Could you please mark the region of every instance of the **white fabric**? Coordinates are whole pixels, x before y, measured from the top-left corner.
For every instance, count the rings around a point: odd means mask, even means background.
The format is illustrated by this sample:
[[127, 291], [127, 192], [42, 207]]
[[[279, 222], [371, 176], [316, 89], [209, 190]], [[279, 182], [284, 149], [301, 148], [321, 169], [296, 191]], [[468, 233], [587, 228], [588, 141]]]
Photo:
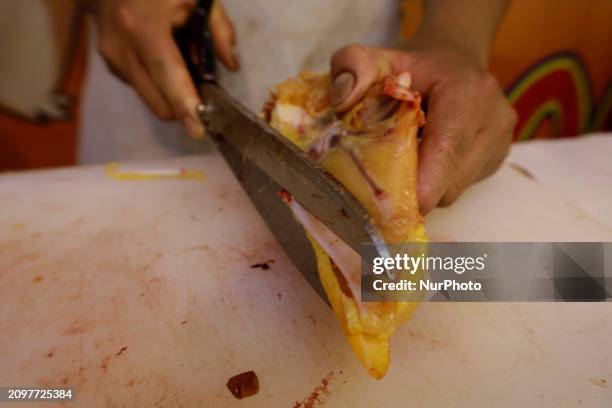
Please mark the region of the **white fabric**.
[[[337, 48], [350, 43], [392, 46], [398, 29], [399, 4], [397, 0], [302, 0], [298, 1], [266, 0], [225, 0], [224, 4], [237, 29], [238, 39], [237, 51], [243, 68], [235, 74], [220, 69], [220, 84], [231, 94], [253, 111], [258, 112], [274, 84], [305, 69], [318, 71], [328, 69], [330, 57]], [[96, 49], [96, 37], [92, 36], [87, 83], [85, 87], [80, 137], [79, 156], [80, 163], [96, 163], [114, 160], [124, 161], [168, 157], [202, 151], [205, 145], [188, 139], [183, 130], [177, 123], [165, 123], [158, 120], [151, 114], [132, 89], [119, 81], [110, 74]]]
[[64, 117], [63, 109], [58, 105], [55, 93], [62, 63], [62, 53], [64, 46], [59, 33], [55, 31], [54, 18], [44, 0], [14, 1], [0, 0], [0, 105], [34, 120], [39, 114], [54, 119], [60, 119]]

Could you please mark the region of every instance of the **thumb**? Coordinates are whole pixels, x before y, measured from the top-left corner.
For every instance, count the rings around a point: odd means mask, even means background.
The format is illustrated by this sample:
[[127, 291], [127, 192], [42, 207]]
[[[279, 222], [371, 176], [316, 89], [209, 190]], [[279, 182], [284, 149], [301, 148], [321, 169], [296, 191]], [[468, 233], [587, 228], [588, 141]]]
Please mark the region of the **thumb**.
[[336, 106], [337, 110], [341, 112], [346, 111], [353, 107], [358, 101], [362, 99], [369, 88], [374, 82], [391, 73], [391, 66], [380, 50], [358, 45], [350, 45], [337, 50], [332, 57], [331, 62], [331, 70], [332, 86], [330, 95], [332, 105]]

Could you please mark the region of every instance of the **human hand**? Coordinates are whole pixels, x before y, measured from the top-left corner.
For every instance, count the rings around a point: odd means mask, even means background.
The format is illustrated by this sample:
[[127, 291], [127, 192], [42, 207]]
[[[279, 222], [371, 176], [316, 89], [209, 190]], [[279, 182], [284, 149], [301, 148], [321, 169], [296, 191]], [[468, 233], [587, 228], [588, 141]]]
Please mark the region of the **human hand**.
[[[204, 136], [205, 130], [195, 112], [200, 99], [173, 36], [173, 30], [185, 24], [196, 5], [197, 0], [84, 0], [85, 4], [95, 17], [99, 30], [98, 47], [110, 70], [122, 80], [132, 85], [151, 110], [162, 120], [179, 119], [192, 137], [199, 138]], [[216, 52], [221, 62], [231, 70], [239, 69], [239, 63], [233, 51], [235, 43], [235, 30], [219, 1], [215, 0], [211, 11], [210, 26]]]
[[508, 154], [517, 118], [516, 113], [505, 97], [495, 77], [484, 69], [486, 62], [479, 56], [459, 47], [448, 44], [432, 44], [413, 42], [407, 51], [373, 48], [355, 45], [344, 47], [335, 53], [331, 62], [331, 73], [334, 84], [332, 88], [332, 101], [340, 111], [346, 111], [361, 99], [371, 84], [387, 74], [409, 71], [412, 75], [413, 88], [422, 94], [427, 105], [427, 119], [419, 149], [418, 197], [422, 213], [427, 213], [437, 206], [447, 206], [453, 203], [468, 186], [494, 173]]

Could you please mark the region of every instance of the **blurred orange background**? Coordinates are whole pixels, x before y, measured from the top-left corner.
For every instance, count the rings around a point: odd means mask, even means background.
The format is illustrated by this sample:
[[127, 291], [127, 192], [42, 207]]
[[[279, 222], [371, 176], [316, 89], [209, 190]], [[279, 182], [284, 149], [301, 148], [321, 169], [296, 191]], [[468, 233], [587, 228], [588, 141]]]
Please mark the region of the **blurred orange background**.
[[[513, 0], [510, 5], [499, 29], [492, 48], [490, 69], [497, 77], [519, 114], [519, 121], [515, 134], [517, 140], [537, 138], [569, 137], [600, 130], [610, 130], [612, 126], [612, 46], [612, 2], [604, 0]], [[417, 30], [422, 14], [422, 0], [403, 0], [403, 35], [409, 37]]]

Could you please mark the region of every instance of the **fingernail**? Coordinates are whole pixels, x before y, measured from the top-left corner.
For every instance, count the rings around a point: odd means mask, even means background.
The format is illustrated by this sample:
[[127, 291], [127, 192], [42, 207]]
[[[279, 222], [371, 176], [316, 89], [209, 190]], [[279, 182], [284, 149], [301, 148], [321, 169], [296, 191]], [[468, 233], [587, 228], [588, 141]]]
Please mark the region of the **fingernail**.
[[205, 129], [203, 125], [200, 120], [190, 115], [185, 115], [182, 119], [182, 123], [189, 135], [195, 139], [201, 139], [206, 135]]
[[336, 77], [334, 81], [331, 92], [331, 101], [332, 105], [338, 105], [348, 98], [352, 92], [355, 82], [355, 78], [353, 74], [349, 72], [345, 72]]

